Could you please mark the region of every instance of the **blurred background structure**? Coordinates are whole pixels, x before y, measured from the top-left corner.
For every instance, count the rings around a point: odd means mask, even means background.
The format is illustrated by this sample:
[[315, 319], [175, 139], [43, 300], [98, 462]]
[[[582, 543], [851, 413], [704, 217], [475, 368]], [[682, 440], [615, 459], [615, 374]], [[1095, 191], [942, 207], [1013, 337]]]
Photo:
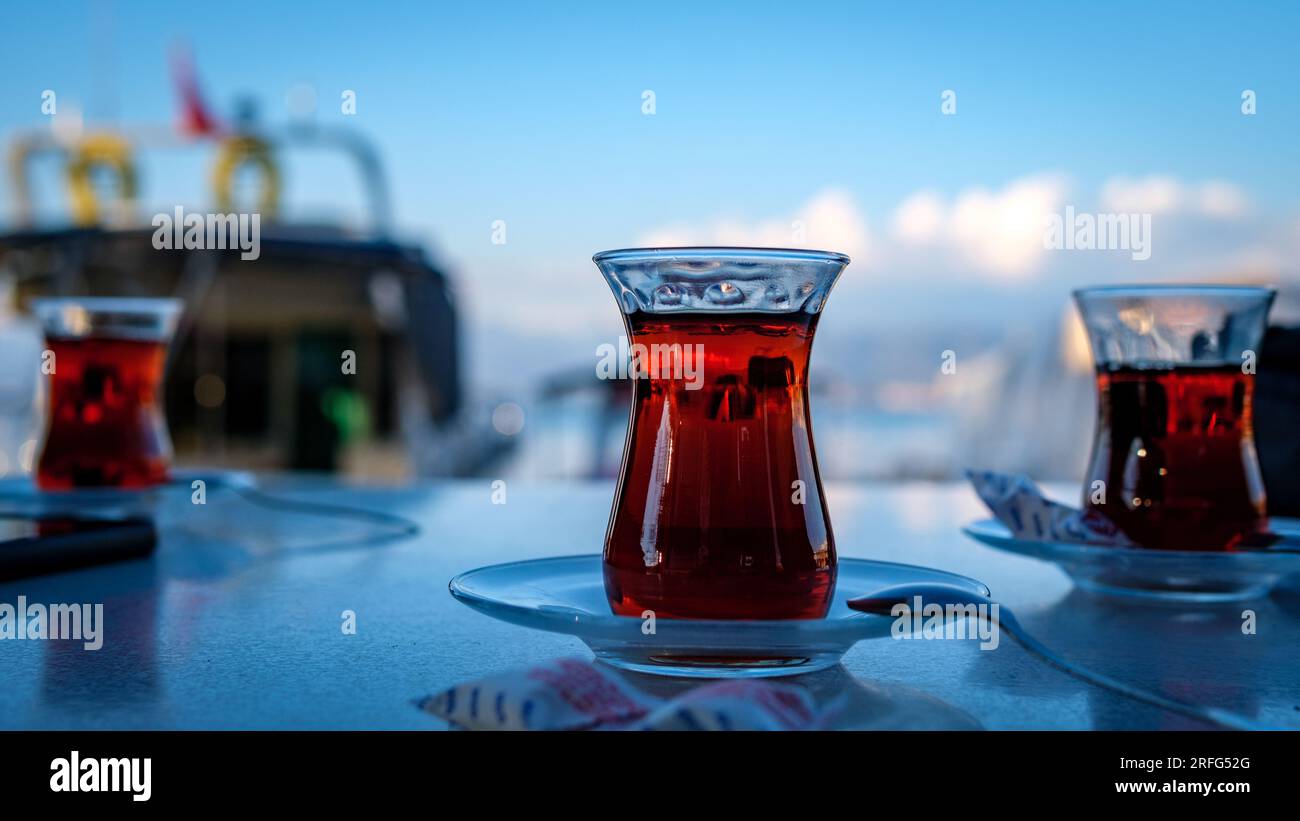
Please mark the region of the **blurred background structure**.
[[[1, 32], [0, 131], [9, 163], [0, 195], [0, 345], [0, 473], [30, 468], [40, 342], [24, 306], [34, 293], [180, 294], [189, 306], [169, 371], [168, 413], [180, 462], [330, 471], [379, 480], [424, 475], [587, 477], [612, 475], [623, 443], [627, 387], [596, 379], [597, 349], [623, 333], [617, 307], [589, 258], [595, 250], [636, 245], [731, 244], [830, 248], [855, 258], [826, 306], [813, 359], [814, 418], [824, 479], [951, 479], [967, 466], [1025, 471], [1042, 480], [1081, 476], [1094, 415], [1090, 356], [1069, 292], [1085, 284], [1174, 281], [1276, 284], [1273, 350], [1294, 350], [1284, 328], [1300, 321], [1300, 168], [1293, 151], [1300, 124], [1296, 6], [1167, 3], [1071, 8], [1024, 4], [995, 15], [963, 4], [875, 9], [833, 3], [788, 7], [661, 5], [653, 12], [600, 7], [551, 11], [516, 3], [481, 11], [402, 2], [364, 13], [352, 4], [269, 5], [235, 0], [218, 8], [99, 0], [8, 9]], [[155, 251], [151, 219], [180, 207], [198, 213], [258, 209], [264, 216], [260, 259], [246, 262], [236, 251]], [[1056, 250], [1044, 243], [1046, 218], [1067, 213], [1149, 215], [1148, 249]], [[1262, 437], [1290, 428], [1297, 400], [1293, 376], [1263, 385], [1270, 348], [1261, 357]], [[340, 376], [339, 350], [357, 353], [356, 377]]]

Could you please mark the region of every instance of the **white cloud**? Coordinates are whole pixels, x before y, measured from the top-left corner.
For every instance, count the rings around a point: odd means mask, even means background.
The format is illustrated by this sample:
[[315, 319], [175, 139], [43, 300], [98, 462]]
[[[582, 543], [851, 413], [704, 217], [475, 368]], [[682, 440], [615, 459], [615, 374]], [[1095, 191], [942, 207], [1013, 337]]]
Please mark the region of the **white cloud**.
[[639, 244], [646, 247], [665, 247], [689, 245], [715, 245], [813, 248], [847, 253], [860, 266], [870, 254], [872, 244], [868, 224], [852, 196], [839, 189], [826, 189], [817, 194], [789, 215], [749, 222], [732, 218], [723, 218], [698, 226], [675, 224], [656, 229], [639, 238]]
[[1202, 185], [1197, 193], [1197, 205], [1201, 213], [1210, 216], [1222, 218], [1235, 218], [1244, 214], [1248, 207], [1248, 199], [1240, 189], [1228, 182], [1212, 181]]
[[1035, 271], [1044, 256], [1043, 228], [1047, 215], [1058, 211], [1066, 193], [1065, 180], [1053, 175], [1037, 175], [1016, 180], [997, 191], [979, 188], [962, 191], [950, 203], [931, 191], [921, 191], [905, 199], [894, 212], [892, 227], [894, 236], [903, 246], [927, 246], [954, 257], [958, 263], [999, 278], [1020, 278]]
[[[1047, 215], [1063, 213], [1070, 190], [1065, 176], [1044, 173], [1016, 178], [999, 187], [973, 187], [950, 195], [931, 189], [921, 189], [903, 198], [889, 216], [887, 232], [873, 236], [864, 213], [853, 196], [838, 187], [823, 190], [787, 215], [749, 221], [725, 217], [697, 225], [671, 224], [640, 236], [640, 244], [651, 247], [712, 244], [818, 248], [845, 252], [854, 258], [854, 272], [872, 271], [899, 277], [914, 273], [951, 278], [975, 277], [1007, 282], [1023, 281], [1055, 268], [1069, 256], [1051, 253], [1043, 242]], [[1104, 212], [1168, 214], [1173, 219], [1191, 217], [1230, 221], [1249, 211], [1249, 199], [1237, 185], [1223, 181], [1185, 182], [1173, 177], [1156, 175], [1133, 179], [1117, 177], [1105, 181], [1092, 206]], [[1265, 248], [1276, 248], [1275, 242], [1263, 242]], [[1076, 203], [1077, 211], [1092, 210]]]
[[[1203, 267], [1233, 272], [1258, 275], [1261, 281], [1296, 281], [1297, 275], [1294, 269], [1294, 260], [1300, 256], [1300, 217], [1292, 216], [1279, 223], [1262, 223], [1256, 226], [1258, 230], [1250, 235], [1242, 245], [1227, 248], [1221, 257], [1202, 262]], [[1275, 307], [1273, 314], [1276, 320], [1279, 309]]]
[[1054, 177], [1032, 177], [1013, 182], [997, 193], [975, 190], [959, 195], [950, 214], [952, 234], [959, 246], [969, 253], [973, 261], [990, 273], [1011, 278], [1021, 277], [1032, 272], [1047, 252], [1043, 238], [1047, 215], [1058, 211], [1065, 195], [1066, 187], [1061, 179]]
[[1125, 213], [1162, 213], [1174, 210], [1182, 197], [1181, 187], [1178, 181], [1168, 177], [1152, 176], [1141, 179], [1113, 178], [1105, 183], [1102, 189], [1100, 205], [1103, 211]]
[[1181, 212], [1221, 219], [1231, 219], [1243, 216], [1249, 205], [1246, 195], [1235, 185], [1222, 181], [1209, 181], [1199, 184], [1184, 183], [1172, 177], [1155, 175], [1136, 179], [1120, 177], [1109, 179], [1103, 186], [1101, 193], [1101, 207], [1103, 211], [1119, 213], [1146, 213], [1155, 214]]
[[894, 235], [905, 243], [918, 244], [933, 242], [937, 239], [943, 228], [946, 217], [946, 208], [938, 194], [930, 191], [920, 191], [906, 198], [895, 211], [892, 226]]

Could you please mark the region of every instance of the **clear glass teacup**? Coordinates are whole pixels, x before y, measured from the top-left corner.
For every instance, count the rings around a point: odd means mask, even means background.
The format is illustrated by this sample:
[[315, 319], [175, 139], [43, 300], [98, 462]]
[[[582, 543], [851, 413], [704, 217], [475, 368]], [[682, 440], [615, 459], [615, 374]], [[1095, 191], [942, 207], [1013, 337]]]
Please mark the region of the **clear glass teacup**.
[[33, 300], [32, 309], [42, 324], [47, 343], [41, 369], [49, 376], [45, 434], [36, 469], [36, 483], [42, 490], [70, 490], [80, 488], [144, 488], [165, 482], [169, 476], [172, 451], [161, 403], [163, 376], [168, 350], [183, 304], [176, 299], [71, 297]]
[[634, 399], [618, 488], [604, 546], [605, 585], [613, 612], [640, 617], [648, 610], [664, 618], [743, 619], [819, 618], [827, 613], [836, 580], [836, 553], [812, 440], [807, 377], [812, 341], [822, 306], [849, 258], [827, 252], [741, 248], [670, 248], [609, 251], [593, 257], [621, 305], [631, 350]]
[[1212, 551], [1234, 550], [1246, 537], [1267, 531], [1265, 491], [1255, 447], [1252, 407], [1258, 351], [1275, 291], [1260, 287], [1148, 285], [1081, 289], [1074, 294], [1091, 343], [1098, 387], [1098, 420], [1083, 498], [1086, 506], [1105, 515], [1139, 546], [1156, 549]]

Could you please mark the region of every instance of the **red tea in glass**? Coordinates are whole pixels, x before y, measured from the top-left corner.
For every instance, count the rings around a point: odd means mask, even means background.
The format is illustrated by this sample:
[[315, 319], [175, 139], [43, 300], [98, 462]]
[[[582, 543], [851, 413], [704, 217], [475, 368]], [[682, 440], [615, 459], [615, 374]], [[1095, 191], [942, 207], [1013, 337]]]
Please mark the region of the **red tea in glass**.
[[669, 249], [606, 253], [595, 258], [621, 298], [633, 354], [634, 400], [619, 484], [606, 537], [604, 560], [606, 590], [614, 613], [639, 617], [647, 610], [662, 618], [735, 619], [794, 619], [823, 617], [830, 605], [836, 577], [835, 546], [816, 465], [808, 403], [808, 362], [820, 308], [847, 258], [830, 254], [738, 249]]
[[95, 487], [143, 488], [167, 481], [171, 457], [170, 443], [159, 402], [167, 348], [180, 304], [173, 300], [83, 298], [39, 300], [35, 308], [45, 326], [49, 375], [45, 438], [36, 468], [36, 484], [45, 491]]
[[1267, 531], [1265, 492], [1255, 449], [1253, 426], [1254, 361], [1272, 294], [1268, 289], [1201, 287], [1191, 288], [1160, 287], [1088, 289], [1078, 296], [1097, 358], [1098, 424], [1084, 495], [1087, 506], [1104, 514], [1138, 545], [1156, 550], [1231, 551], [1250, 535]]
[[1104, 513], [1132, 539], [1144, 546], [1167, 549], [1230, 549], [1244, 536], [1263, 529], [1265, 495], [1252, 444], [1251, 403], [1255, 376], [1242, 373], [1240, 367], [1180, 366], [1162, 370], [1122, 368], [1098, 372], [1101, 429], [1088, 476], [1122, 492], [1106, 494], [1104, 502], [1091, 506]]

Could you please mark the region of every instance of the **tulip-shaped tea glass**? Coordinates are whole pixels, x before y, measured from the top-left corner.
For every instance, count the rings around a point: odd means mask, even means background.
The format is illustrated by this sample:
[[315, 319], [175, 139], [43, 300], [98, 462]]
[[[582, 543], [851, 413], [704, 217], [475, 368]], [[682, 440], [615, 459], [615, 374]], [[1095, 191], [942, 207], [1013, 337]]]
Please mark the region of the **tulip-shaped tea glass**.
[[143, 488], [167, 481], [172, 453], [165, 420], [159, 402], [167, 351], [182, 305], [178, 299], [76, 297], [34, 300], [33, 309], [43, 325], [47, 348], [42, 365], [49, 378], [45, 436], [35, 479], [42, 490], [67, 490], [92, 487]]
[[679, 248], [607, 251], [593, 257], [618, 298], [627, 328], [634, 396], [621, 473], [604, 547], [605, 585], [614, 613], [641, 617], [647, 610], [662, 618], [729, 619], [791, 619], [824, 617], [832, 598], [836, 575], [836, 552], [817, 467], [810, 422], [807, 373], [814, 332], [825, 300], [848, 260], [845, 255], [815, 251], [733, 248]]
[[1099, 398], [1097, 427], [1084, 495], [1084, 505], [1105, 515], [1139, 546], [1157, 549], [1215, 551], [1233, 550], [1245, 536], [1266, 530], [1265, 493], [1254, 443], [1252, 405], [1257, 357], [1274, 291], [1265, 288], [1225, 286], [1136, 286], [1088, 288], [1074, 294], [1089, 336], [1095, 363]]

